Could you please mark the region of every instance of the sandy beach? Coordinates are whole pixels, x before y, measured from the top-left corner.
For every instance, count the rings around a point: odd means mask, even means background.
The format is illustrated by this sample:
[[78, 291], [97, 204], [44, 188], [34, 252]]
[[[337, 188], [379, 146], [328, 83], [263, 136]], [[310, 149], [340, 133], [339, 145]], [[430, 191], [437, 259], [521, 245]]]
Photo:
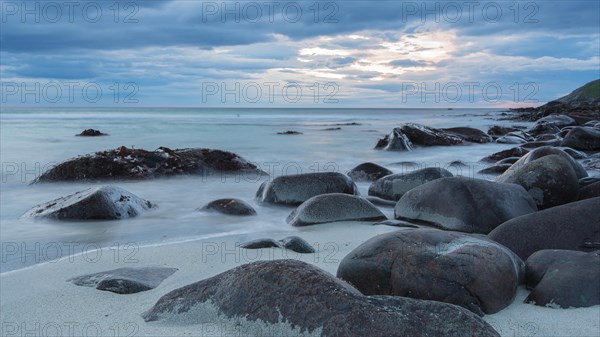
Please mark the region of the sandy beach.
[[[240, 236], [217, 237], [213, 239], [158, 246], [148, 246], [129, 251], [104, 249], [102, 253], [91, 251], [84, 255], [64, 256], [62, 260], [1, 274], [3, 336], [24, 336], [29, 333], [41, 336], [203, 336], [243, 336], [243, 330], [233, 330], [220, 321], [200, 325], [179, 326], [165, 325], [158, 322], [145, 323], [140, 315], [152, 306], [161, 296], [174, 289], [210, 277], [239, 265], [260, 260], [269, 260], [287, 258], [298, 259], [315, 265], [335, 275], [340, 260], [353, 249], [370, 237], [399, 229], [387, 226], [372, 226], [368, 224], [355, 222], [341, 222], [305, 228], [301, 233], [295, 232], [319, 250], [313, 254], [301, 254], [277, 248], [250, 250], [235, 247], [240, 243]], [[501, 312], [483, 317], [503, 336], [597, 336], [600, 328], [600, 306], [574, 309], [559, 309], [542, 307], [522, 303], [528, 292], [522, 285], [513, 303]], [[92, 288], [76, 286], [66, 280], [76, 276], [124, 267], [150, 267], [172, 267], [180, 269], [153, 290], [133, 294], [121, 295]], [[284, 231], [275, 236], [285, 236]]]

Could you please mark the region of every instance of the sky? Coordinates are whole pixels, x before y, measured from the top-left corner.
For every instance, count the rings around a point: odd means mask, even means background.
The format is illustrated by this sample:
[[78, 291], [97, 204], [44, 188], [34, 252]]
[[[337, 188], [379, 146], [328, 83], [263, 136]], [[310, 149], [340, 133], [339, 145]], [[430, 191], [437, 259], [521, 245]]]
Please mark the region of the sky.
[[537, 106], [567, 94], [578, 87], [600, 77], [600, 1], [289, 1], [164, 1], [160, 0], [52, 1], [2, 1], [0, 8], [0, 69], [2, 106], [81, 107], [203, 107], [343, 108], [516, 107]]

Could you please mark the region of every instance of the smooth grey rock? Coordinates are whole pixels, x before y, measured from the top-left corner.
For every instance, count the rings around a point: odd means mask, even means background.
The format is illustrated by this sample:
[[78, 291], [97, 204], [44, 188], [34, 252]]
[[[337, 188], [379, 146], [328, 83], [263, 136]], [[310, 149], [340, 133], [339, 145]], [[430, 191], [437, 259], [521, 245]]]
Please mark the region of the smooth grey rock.
[[340, 173], [330, 172], [320, 172], [294, 175], [280, 176], [261, 185], [256, 194], [257, 199], [261, 202], [276, 204], [296, 206], [313, 197], [318, 195], [330, 193], [342, 193], [354, 195], [358, 194], [358, 190], [354, 182], [347, 176]]
[[109, 291], [120, 294], [131, 294], [156, 288], [160, 283], [178, 270], [177, 268], [154, 267], [144, 267], [140, 268], [121, 268], [103, 272], [76, 277], [67, 280], [79, 286], [94, 287], [99, 290]]
[[387, 217], [376, 207], [365, 199], [361, 197], [337, 193], [316, 196], [304, 202], [288, 216], [287, 222], [293, 226], [305, 226], [340, 221], [374, 221], [387, 219]]
[[564, 157], [565, 156], [572, 160], [569, 155], [560, 156], [555, 154], [551, 154], [529, 161], [528, 158], [523, 158], [514, 164], [504, 173], [495, 179], [496, 182], [517, 184], [523, 187], [532, 196], [539, 210], [560, 205], [577, 200], [579, 192], [578, 177], [569, 160]]
[[557, 155], [563, 158], [568, 161], [571, 166], [579, 179], [589, 176], [586, 171], [581, 164], [574, 160], [574, 158], [565, 151], [559, 148], [549, 146], [545, 146], [533, 150], [521, 157], [515, 164], [513, 168], [515, 170], [520, 170], [526, 164], [537, 159], [550, 155]]
[[575, 127], [570, 130], [564, 138], [562, 145], [566, 147], [570, 147], [577, 150], [600, 150], [600, 130], [594, 128], [586, 127]]
[[44, 218], [60, 220], [114, 220], [134, 217], [145, 211], [149, 210], [156, 207], [154, 204], [116, 186], [100, 186], [102, 187], [91, 188], [63, 197], [36, 206], [24, 214], [22, 218]]
[[386, 220], [378, 222], [372, 224], [375, 225], [384, 225], [397, 227], [416, 228], [420, 228], [421, 226], [405, 221], [399, 220]]
[[245, 336], [317, 336], [340, 337], [388, 336], [391, 337], [428, 336], [462, 337], [466, 336], [499, 337], [498, 333], [487, 323], [467, 310], [453, 305], [432, 301], [420, 301], [407, 298], [386, 296], [364, 296], [355, 289], [316, 267], [297, 260], [258, 261], [240, 266], [215, 276], [172, 291], [159, 299], [153, 307], [142, 315], [145, 321], [160, 321], [154, 324], [200, 324], [208, 322], [227, 328], [235, 328]]
[[498, 164], [496, 165], [490, 166], [478, 171], [479, 174], [486, 175], [499, 175], [503, 173], [513, 165], [511, 164]]
[[514, 147], [516, 148], [512, 148], [498, 152], [486, 157], [482, 158], [481, 161], [492, 162], [496, 162], [499, 160], [511, 157], [520, 157], [524, 155], [530, 151], [519, 147]]
[[355, 249], [342, 260], [337, 271], [338, 277], [349, 282], [365, 295], [391, 295], [446, 302], [462, 306], [479, 315], [495, 313], [509, 305], [514, 300], [524, 262], [508, 249], [485, 237], [441, 230], [421, 228], [422, 229], [408, 229], [380, 235], [370, 239]]
[[518, 217], [505, 222], [489, 233], [489, 237], [512, 250], [524, 260], [537, 251], [545, 249], [563, 249], [567, 250], [592, 251], [600, 248], [600, 197], [590, 198]]
[[462, 138], [441, 130], [414, 123], [406, 123], [401, 126], [400, 129], [414, 145], [429, 146], [443, 146], [454, 145], [463, 143]]
[[418, 170], [408, 173], [404, 173], [389, 175], [377, 180], [370, 185], [368, 192], [369, 195], [379, 197], [384, 199], [397, 201], [408, 191], [420, 185], [440, 178], [453, 176], [451, 172], [442, 168], [431, 167]]
[[281, 244], [273, 239], [267, 238], [263, 238], [261, 239], [257, 239], [246, 242], [240, 244], [240, 247], [246, 249], [253, 249], [274, 248], [281, 248]]
[[545, 117], [538, 119], [534, 125], [542, 125], [540, 124], [552, 125], [561, 128], [568, 126], [572, 126], [577, 125], [577, 122], [572, 117], [565, 115], [558, 115], [552, 114], [554, 115], [549, 115]]
[[449, 178], [442, 178], [419, 186], [406, 193], [398, 202], [394, 210], [396, 219], [422, 221], [439, 228], [470, 233], [479, 233], [486, 234], [505, 221], [537, 210], [535, 203], [531, 196], [519, 185], [496, 183], [485, 180], [462, 177], [453, 177]]
[[532, 290], [524, 302], [542, 306], [560, 307], [565, 309], [595, 306], [600, 304], [600, 251], [586, 253], [577, 251], [563, 250], [541, 250], [531, 255], [526, 262], [526, 280], [527, 288]]
[[396, 206], [396, 201], [394, 200], [388, 200], [373, 196], [366, 196], [364, 198], [373, 204], [377, 206], [392, 208]]
[[373, 181], [388, 175], [393, 174], [393, 172], [382, 166], [369, 162], [363, 163], [355, 167], [346, 174], [355, 181]]
[[279, 241], [284, 248], [299, 253], [315, 253], [315, 249], [307, 242], [303, 239], [297, 236], [289, 236]]
[[255, 210], [249, 204], [242, 200], [233, 198], [225, 198], [223, 199], [218, 199], [210, 202], [206, 205], [196, 210], [199, 211], [214, 211], [225, 214], [230, 215], [241, 215], [239, 216], [255, 215], [257, 214]]
[[582, 188], [580, 188], [578, 199], [581, 200], [597, 197], [600, 197], [600, 182], [596, 182], [588, 185]]

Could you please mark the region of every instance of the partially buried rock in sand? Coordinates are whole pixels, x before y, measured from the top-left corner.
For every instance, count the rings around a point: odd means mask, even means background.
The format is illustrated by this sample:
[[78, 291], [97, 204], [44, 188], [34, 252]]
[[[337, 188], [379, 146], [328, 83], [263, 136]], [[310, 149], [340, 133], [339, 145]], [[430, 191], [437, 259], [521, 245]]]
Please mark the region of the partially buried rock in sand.
[[206, 205], [196, 210], [200, 211], [209, 212], [213, 211], [229, 215], [240, 215], [238, 216], [256, 215], [256, 211], [247, 203], [242, 200], [238, 199], [230, 198], [225, 198], [212, 201]]
[[303, 203], [288, 216], [287, 221], [290, 225], [298, 227], [340, 221], [371, 221], [386, 220], [387, 218], [378, 208], [362, 197], [339, 193], [319, 195], [309, 199]]
[[145, 321], [156, 321], [160, 324], [201, 324], [207, 322], [217, 324], [224, 329], [234, 329], [244, 336], [324, 336], [333, 337], [396, 336], [495, 337], [499, 335], [490, 325], [464, 308], [440, 302], [415, 300], [407, 298], [386, 296], [364, 296], [355, 289], [315, 266], [296, 260], [258, 261], [240, 266], [210, 278], [177, 289], [161, 297], [155, 305], [142, 315]]
[[266, 238], [262, 239], [257, 239], [240, 244], [240, 248], [251, 249], [276, 248], [281, 248], [291, 250], [298, 253], [314, 253], [315, 249], [307, 242], [303, 239], [297, 236], [289, 236], [285, 238], [277, 241], [273, 239]]
[[151, 267], [144, 267], [140, 268], [121, 268], [103, 272], [76, 277], [68, 280], [76, 285], [81, 286], [94, 287], [99, 290], [109, 291], [120, 294], [130, 294], [150, 290], [156, 288], [160, 283], [178, 270], [177, 268]]
[[135, 217], [143, 212], [156, 207], [154, 204], [118, 187], [112, 186], [103, 186], [80, 191], [68, 196], [59, 198], [37, 206], [25, 213], [22, 217], [27, 218], [44, 218], [62, 220], [114, 220]]
[[567, 250], [541, 250], [530, 256], [526, 262], [526, 280], [527, 288], [532, 290], [525, 302], [541, 306], [557, 306], [563, 308], [573, 308], [594, 306], [600, 304], [600, 251], [587, 253]]
[[68, 160], [57, 165], [45, 172], [33, 182], [101, 181], [106, 180], [140, 180], [180, 175], [208, 175], [218, 173], [246, 174], [250, 177], [267, 174], [248, 161], [234, 153], [216, 150], [198, 148], [190, 149], [178, 149], [174, 150], [164, 147], [152, 151], [122, 147], [112, 150], [102, 151]]
[[495, 313], [509, 305], [514, 299], [524, 263], [510, 250], [482, 236], [422, 228], [402, 230], [377, 236], [365, 242], [348, 254], [341, 262], [337, 272], [337, 276], [353, 285], [365, 295], [391, 295], [446, 302], [462, 306], [479, 315]]

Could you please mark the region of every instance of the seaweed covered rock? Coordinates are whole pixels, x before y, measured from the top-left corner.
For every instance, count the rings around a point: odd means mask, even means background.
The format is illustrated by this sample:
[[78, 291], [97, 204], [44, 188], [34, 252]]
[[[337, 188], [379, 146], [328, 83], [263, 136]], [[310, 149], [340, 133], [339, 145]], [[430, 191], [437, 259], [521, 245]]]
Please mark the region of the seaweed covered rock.
[[243, 173], [253, 176], [267, 174], [248, 161], [234, 153], [224, 151], [198, 148], [173, 150], [163, 147], [153, 151], [122, 147], [112, 150], [102, 151], [68, 160], [57, 165], [42, 174], [35, 182], [51, 182], [121, 180], [140, 180], [179, 175], [208, 175], [218, 173]]

